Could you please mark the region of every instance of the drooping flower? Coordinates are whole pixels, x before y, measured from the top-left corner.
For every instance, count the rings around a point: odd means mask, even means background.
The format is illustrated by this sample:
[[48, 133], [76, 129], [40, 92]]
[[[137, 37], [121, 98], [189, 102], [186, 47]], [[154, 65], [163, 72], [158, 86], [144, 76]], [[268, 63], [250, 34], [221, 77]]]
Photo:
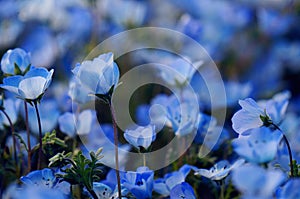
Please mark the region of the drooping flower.
[[184, 165], [177, 171], [172, 172], [165, 175], [164, 178], [159, 178], [154, 181], [154, 190], [158, 193], [164, 196], [166, 196], [170, 195], [170, 191], [177, 185], [183, 183], [181, 182], [185, 182], [185, 179], [191, 170], [192, 169], [194, 169], [195, 171], [196, 168], [192, 166], [185, 164], [187, 165]]
[[232, 146], [233, 144], [234, 151], [247, 160], [254, 163], [265, 163], [270, 161], [274, 159], [276, 155], [277, 151], [278, 145], [282, 137], [282, 136], [281, 132], [277, 130], [273, 131], [269, 128], [265, 127], [260, 127], [262, 128], [251, 129], [249, 132], [250, 135], [246, 136], [240, 136], [232, 141]]
[[284, 173], [279, 170], [266, 170], [256, 165], [244, 165], [233, 170], [232, 177], [232, 181], [234, 186], [243, 194], [243, 198], [272, 198], [273, 194], [281, 183], [286, 179]]
[[221, 180], [228, 176], [229, 172], [234, 169], [240, 166], [245, 162], [243, 159], [239, 159], [231, 165], [227, 160], [224, 160], [220, 161], [214, 165], [213, 166], [213, 167], [208, 170], [206, 169], [199, 169], [195, 170], [195, 175], [198, 175], [203, 176], [212, 180]]
[[193, 189], [188, 183], [184, 182], [178, 184], [171, 190], [170, 195], [170, 199], [196, 199], [196, 197]]
[[244, 100], [239, 100], [239, 104], [241, 105], [242, 109], [238, 111], [233, 115], [232, 120], [232, 127], [237, 133], [242, 134], [246, 134], [248, 130], [253, 128], [257, 128], [264, 125], [269, 125], [273, 123], [278, 125], [282, 119], [284, 115], [287, 108], [289, 98], [291, 94], [287, 91], [277, 94], [273, 98], [269, 100], [256, 102], [252, 99], [248, 98]]
[[11, 49], [6, 52], [3, 56], [1, 62], [1, 69], [3, 72], [3, 73], [11, 75], [17, 75], [24, 74], [29, 68], [31, 63], [30, 58], [30, 54], [28, 53], [24, 50], [20, 48], [14, 48], [16, 49]]
[[31, 67], [29, 71], [23, 76], [17, 75], [9, 77], [3, 79], [3, 84], [0, 85], [0, 87], [9, 91], [15, 94], [19, 97], [28, 101], [40, 100], [40, 99], [43, 95], [45, 91], [49, 86], [51, 82], [54, 70], [52, 68], [49, 72], [46, 68], [41, 68]]
[[154, 173], [153, 171], [146, 167], [139, 167], [136, 172], [132, 171], [129, 171], [124, 174], [122, 179], [121, 180], [122, 183], [124, 187], [128, 189], [136, 198], [143, 199], [148, 199], [152, 198], [153, 183]]
[[155, 140], [156, 136], [155, 127], [152, 125], [145, 126], [147, 127], [140, 126], [133, 130], [126, 130], [124, 134], [124, 138], [133, 146], [139, 150], [140, 150], [141, 147], [146, 150], [150, 147], [151, 143]]
[[89, 94], [101, 95], [105, 95], [109, 94], [110, 90], [114, 88], [118, 84], [119, 78], [119, 70], [117, 64], [114, 62], [112, 53], [105, 53], [107, 54], [102, 54], [96, 58], [95, 57], [92, 61], [88, 60], [84, 61], [80, 64], [77, 64], [75, 68], [72, 71], [73, 73], [83, 86], [88, 90]]

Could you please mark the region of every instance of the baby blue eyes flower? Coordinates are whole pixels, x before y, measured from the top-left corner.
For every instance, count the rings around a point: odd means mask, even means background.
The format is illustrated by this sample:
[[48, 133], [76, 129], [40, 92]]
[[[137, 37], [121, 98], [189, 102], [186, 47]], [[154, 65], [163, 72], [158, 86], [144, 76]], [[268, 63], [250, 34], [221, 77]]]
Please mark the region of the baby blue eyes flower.
[[5, 74], [14, 75], [14, 74], [18, 75], [20, 74], [15, 74], [17, 73], [15, 72], [23, 74], [29, 69], [31, 63], [30, 58], [30, 54], [25, 51], [24, 50], [19, 48], [16, 48], [11, 50], [11, 49], [6, 52], [2, 58], [1, 63], [1, 69]]
[[170, 195], [170, 199], [196, 199], [196, 197], [193, 188], [187, 183], [185, 182], [181, 182], [183, 183], [177, 185], [171, 190]]
[[256, 165], [245, 165], [238, 168], [234, 169], [232, 176], [232, 181], [234, 186], [243, 194], [243, 198], [273, 198], [272, 196], [274, 191], [285, 179], [284, 173], [279, 170], [266, 170]]
[[287, 90], [274, 96], [272, 99], [263, 101], [255, 102], [252, 98], [248, 98], [244, 100], [239, 100], [239, 104], [241, 105], [242, 109], [238, 111], [233, 115], [232, 120], [232, 127], [237, 133], [242, 134], [247, 134], [248, 130], [259, 127], [265, 125], [267, 126], [273, 123], [278, 124], [280, 123], [284, 115], [287, 108], [288, 102], [289, 97], [290, 99], [290, 94]]
[[89, 134], [92, 129], [94, 124], [96, 124], [97, 120], [96, 112], [91, 110], [85, 110], [80, 113], [80, 114], [76, 116], [73, 114], [69, 112], [67, 112], [62, 115], [58, 118], [59, 127], [61, 131], [67, 134], [68, 136], [73, 137], [77, 134], [80, 135], [85, 135]]
[[47, 69], [43, 68], [39, 68], [31, 67], [31, 69], [23, 76], [17, 75], [9, 77], [3, 79], [3, 84], [0, 85], [0, 87], [9, 91], [15, 94], [19, 97], [26, 100], [31, 101], [40, 100], [45, 91], [49, 86], [51, 82], [53, 73], [54, 71], [53, 69], [49, 71]]
[[128, 189], [136, 198], [143, 199], [148, 199], [152, 198], [153, 182], [154, 172], [146, 167], [139, 167], [136, 172], [130, 171], [126, 172], [123, 177], [121, 181], [124, 187]]
[[29, 185], [29, 186], [33, 185], [38, 186], [49, 188], [52, 188], [55, 184], [57, 180], [55, 176], [53, 171], [50, 169], [47, 168], [42, 170], [37, 170], [30, 173], [26, 176], [21, 177], [21, 179], [20, 179], [25, 185]]
[[293, 178], [295, 179], [291, 179], [278, 191], [277, 198], [280, 199], [293, 199], [300, 198], [300, 188], [299, 190], [300, 184], [300, 179], [299, 179]]
[[164, 178], [159, 178], [154, 181], [154, 190], [158, 193], [164, 196], [168, 196], [169, 195], [171, 190], [177, 185], [185, 181], [185, 179], [191, 170], [191, 169], [196, 170], [196, 168], [192, 166], [185, 164], [187, 165], [184, 165], [177, 171], [172, 172], [165, 175]]
[[165, 81], [169, 84], [175, 86], [179, 86], [179, 87], [190, 81], [198, 68], [203, 64], [203, 61], [196, 62], [193, 64], [190, 63], [190, 60], [182, 59], [183, 58], [180, 58], [176, 59], [171, 64], [170, 62], [170, 67], [175, 70], [174, 73], [173, 72], [171, 76], [170, 73], [166, 71], [162, 68], [160, 74], [160, 75], [164, 81]]
[[124, 134], [124, 138], [133, 146], [139, 150], [140, 150], [140, 147], [147, 150], [156, 137], [155, 127], [153, 125], [149, 125], [145, 127], [140, 126], [133, 130], [126, 130]]
[[282, 137], [282, 136], [281, 132], [277, 130], [273, 132], [270, 128], [264, 127], [259, 128], [250, 130], [250, 135], [246, 136], [241, 136], [238, 138], [234, 139], [232, 143], [234, 150], [234, 151], [247, 160], [254, 163], [265, 163], [270, 161], [274, 159], [276, 155], [278, 145]]
[[217, 163], [211, 168], [209, 170], [205, 169], [199, 169], [195, 170], [195, 175], [199, 175], [203, 176], [212, 180], [221, 180], [225, 178], [229, 173], [232, 170], [240, 166], [246, 162], [242, 159], [239, 159], [231, 165], [228, 161], [224, 160], [220, 161]]
[[119, 70], [117, 64], [114, 62], [112, 53], [106, 53], [108, 54], [103, 54], [92, 60], [92, 61], [88, 60], [84, 61], [76, 66], [72, 71], [73, 73], [83, 86], [88, 90], [89, 94], [102, 95], [106, 95], [118, 84], [119, 78]]
[[[93, 189], [98, 197], [100, 199], [118, 199], [118, 196], [117, 189], [114, 190], [110, 188], [110, 187], [103, 183], [95, 182], [93, 184]], [[127, 189], [123, 188], [121, 189], [122, 195], [126, 195], [127, 193]], [[122, 199], [127, 199], [126, 197], [122, 197]]]

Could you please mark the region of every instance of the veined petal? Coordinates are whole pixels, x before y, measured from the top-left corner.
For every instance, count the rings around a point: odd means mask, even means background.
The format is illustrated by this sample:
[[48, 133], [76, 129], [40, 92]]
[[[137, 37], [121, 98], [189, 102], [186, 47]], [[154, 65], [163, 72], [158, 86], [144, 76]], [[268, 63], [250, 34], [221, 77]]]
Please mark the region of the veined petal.
[[25, 79], [22, 80], [19, 85], [19, 92], [22, 98], [27, 99], [33, 100], [38, 98], [44, 91], [44, 86], [46, 82], [46, 79], [42, 77], [38, 76], [40, 77], [33, 77]]
[[19, 84], [23, 79], [23, 77], [18, 75], [9, 77], [3, 79], [3, 84], [0, 85], [0, 87], [16, 94], [19, 95], [18, 88]]

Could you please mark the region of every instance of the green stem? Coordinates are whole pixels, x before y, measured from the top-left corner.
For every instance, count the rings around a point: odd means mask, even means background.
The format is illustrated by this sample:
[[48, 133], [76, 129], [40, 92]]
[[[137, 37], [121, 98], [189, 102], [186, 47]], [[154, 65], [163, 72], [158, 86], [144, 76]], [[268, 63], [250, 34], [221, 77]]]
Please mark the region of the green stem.
[[25, 121], [27, 136], [27, 140], [28, 156], [27, 158], [28, 168], [27, 167], [28, 174], [31, 170], [31, 148], [30, 133], [29, 129], [28, 114], [28, 108], [27, 103], [24, 99], [25, 116]]
[[9, 123], [11, 130], [12, 137], [13, 141], [14, 157], [16, 170], [16, 173], [18, 169], [17, 168], [17, 156], [16, 143], [16, 139], [14, 133], [15, 135], [14, 125], [13, 125], [11, 120], [10, 118], [4, 109], [1, 109], [1, 110], [7, 119]]
[[220, 199], [225, 199], [225, 184], [222, 179], [220, 187]]
[[118, 150], [118, 134], [116, 122], [115, 113], [114, 108], [111, 102], [109, 104], [112, 120], [114, 132], [114, 136], [115, 158], [116, 173], [118, 188], [118, 194], [120, 199], [122, 198], [121, 188], [120, 177], [119, 165]]
[[38, 162], [37, 169], [39, 170], [41, 167], [42, 151], [42, 132], [41, 121], [39, 112], [37, 104], [37, 101], [34, 101], [34, 105], [35, 109], [38, 122], [39, 134], [39, 151]]
[[293, 161], [291, 148], [289, 142], [287, 138], [283, 132], [280, 128], [280, 127], [273, 123], [272, 124], [273, 126], [282, 133], [283, 137], [284, 142], [285, 141], [288, 151], [290, 164], [291, 176], [292, 177], [296, 176], [294, 174]]
[[143, 156], [143, 166], [146, 167], [146, 157], [144, 153]]

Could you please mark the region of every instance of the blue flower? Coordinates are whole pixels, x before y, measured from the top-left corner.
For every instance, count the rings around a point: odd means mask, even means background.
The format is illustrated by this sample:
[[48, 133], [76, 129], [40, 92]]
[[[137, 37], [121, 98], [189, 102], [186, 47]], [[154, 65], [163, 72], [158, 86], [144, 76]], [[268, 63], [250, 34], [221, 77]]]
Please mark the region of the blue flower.
[[[175, 135], [180, 136], [184, 136], [190, 134], [196, 133], [196, 130], [199, 124], [200, 117], [199, 112], [198, 102], [195, 99], [190, 92], [183, 92], [184, 98], [180, 100], [182, 101], [180, 102], [178, 101], [175, 95], [170, 96], [169, 99], [167, 109], [167, 117], [175, 133]], [[169, 124], [167, 121], [167, 125]]]
[[193, 189], [188, 183], [184, 182], [178, 184], [171, 190], [170, 195], [170, 199], [196, 199], [196, 197]]
[[[5, 111], [8, 115], [13, 125], [17, 120], [18, 118], [19, 109], [21, 101], [22, 100], [17, 99], [13, 100], [14, 99], [7, 99], [3, 100], [3, 105], [5, 109]], [[8, 120], [5, 115], [1, 112], [0, 113], [0, 130], [3, 124], [7, 126], [9, 126], [10, 125]]]
[[62, 115], [58, 118], [59, 127], [62, 132], [67, 134], [68, 136], [73, 137], [77, 134], [80, 135], [86, 135], [90, 133], [97, 120], [96, 112], [91, 110], [85, 110], [80, 113], [81, 114], [75, 115], [73, 113], [67, 112]]
[[276, 198], [281, 199], [293, 199], [300, 198], [300, 188], [299, 190], [300, 184], [300, 179], [293, 178], [295, 179], [291, 179], [278, 191], [277, 196]]
[[27, 176], [22, 176], [20, 179], [23, 184], [26, 188], [29, 187], [37, 187], [49, 191], [49, 189], [53, 190], [53, 191], [57, 190], [65, 194], [66, 195], [68, 195], [70, 190], [70, 184], [64, 181], [63, 182], [59, 182], [59, 178], [58, 180], [55, 176], [55, 172], [52, 170], [48, 168], [44, 168], [46, 169], [33, 171], [26, 175]]
[[152, 198], [153, 182], [154, 172], [146, 167], [139, 167], [136, 172], [130, 171], [126, 172], [121, 180], [121, 182], [124, 186], [126, 188], [137, 198], [142, 199], [148, 199]]
[[87, 60], [81, 64], [77, 64], [75, 68], [72, 70], [73, 74], [77, 77], [81, 84], [88, 90], [89, 94], [94, 94], [107, 95], [111, 89], [115, 87], [118, 83], [119, 79], [119, 70], [117, 64], [114, 62], [112, 53], [106, 53], [108, 54], [103, 54], [92, 60], [93, 61]]
[[31, 67], [31, 69], [23, 76], [17, 75], [9, 77], [3, 79], [3, 84], [0, 85], [0, 87], [5, 89], [15, 94], [19, 97], [23, 99], [31, 101], [38, 100], [43, 95], [45, 91], [49, 86], [51, 82], [54, 70], [47, 71], [47, 69], [43, 68], [39, 68]]
[[141, 126], [133, 130], [126, 130], [124, 134], [124, 138], [133, 146], [139, 150], [140, 150], [140, 147], [147, 150], [156, 137], [155, 127], [153, 125], [149, 125], [145, 127]]
[[93, 100], [96, 97], [89, 95], [89, 90], [84, 87], [77, 78], [73, 78], [70, 82], [69, 85], [69, 89], [68, 94], [72, 100], [78, 103], [79, 103], [83, 104]]
[[243, 198], [273, 198], [272, 196], [278, 187], [285, 179], [284, 173], [279, 170], [266, 170], [256, 165], [244, 165], [233, 170], [232, 177], [232, 181], [234, 186], [243, 194]]
[[11, 50], [11, 49], [6, 52], [2, 58], [1, 63], [1, 69], [4, 73], [12, 75], [16, 74], [15, 66], [17, 66], [21, 73], [22, 75], [27, 70], [31, 63], [30, 60], [30, 54], [25, 51], [24, 50], [19, 48], [16, 48]]
[[[118, 195], [117, 186], [116, 189], [110, 189], [112, 188], [103, 183], [99, 182], [94, 182], [93, 185], [93, 189], [98, 197], [100, 199], [118, 199]], [[122, 195], [126, 195], [128, 192], [126, 188], [122, 187], [121, 186], [122, 190], [121, 188]], [[122, 199], [127, 199], [126, 197], [122, 197]]]
[[247, 160], [254, 163], [263, 163], [268, 162], [274, 159], [276, 155], [277, 151], [278, 145], [282, 137], [282, 135], [280, 131], [276, 130], [272, 132], [272, 130], [266, 127], [260, 127], [262, 128], [258, 128], [250, 130], [250, 135], [246, 136], [240, 136], [240, 137], [233, 140], [232, 143], [234, 150], [234, 151]]
[[33, 171], [28, 174], [25, 176], [21, 177], [21, 179], [20, 179], [25, 185], [30, 186], [32, 185], [44, 187], [51, 188], [57, 183], [57, 180], [54, 174], [53, 170], [46, 168], [47, 169]]
[[198, 67], [199, 68], [203, 63], [203, 61], [200, 61], [193, 64], [191, 62], [188, 58], [177, 58], [170, 63], [170, 67], [175, 70], [171, 76], [169, 70], [163, 69], [165, 68], [160, 68], [160, 75], [162, 79], [170, 85], [175, 86], [181, 87], [182, 86], [189, 82], [192, 78]]
[[158, 193], [164, 196], [168, 196], [169, 195], [171, 190], [177, 185], [183, 182], [185, 182], [185, 179], [191, 170], [191, 169], [195, 170], [198, 169], [194, 167], [186, 164], [187, 165], [184, 165], [177, 171], [172, 172], [165, 175], [164, 178], [159, 178], [154, 181], [154, 190]]
[[229, 173], [232, 170], [240, 166], [245, 162], [243, 159], [239, 159], [231, 165], [227, 160], [224, 160], [220, 161], [217, 163], [211, 168], [209, 170], [205, 169], [199, 169], [195, 170], [195, 175], [199, 175], [203, 176], [212, 180], [221, 180], [225, 178]]
[[263, 101], [255, 102], [252, 98], [248, 98], [244, 100], [239, 100], [239, 104], [241, 105], [242, 109], [238, 111], [233, 115], [232, 120], [232, 127], [237, 133], [242, 134], [247, 134], [247, 131], [253, 128], [257, 128], [264, 125], [268, 125], [272, 123], [276, 124], [280, 123], [284, 115], [288, 105], [290, 94], [288, 91], [275, 95], [272, 99]]

